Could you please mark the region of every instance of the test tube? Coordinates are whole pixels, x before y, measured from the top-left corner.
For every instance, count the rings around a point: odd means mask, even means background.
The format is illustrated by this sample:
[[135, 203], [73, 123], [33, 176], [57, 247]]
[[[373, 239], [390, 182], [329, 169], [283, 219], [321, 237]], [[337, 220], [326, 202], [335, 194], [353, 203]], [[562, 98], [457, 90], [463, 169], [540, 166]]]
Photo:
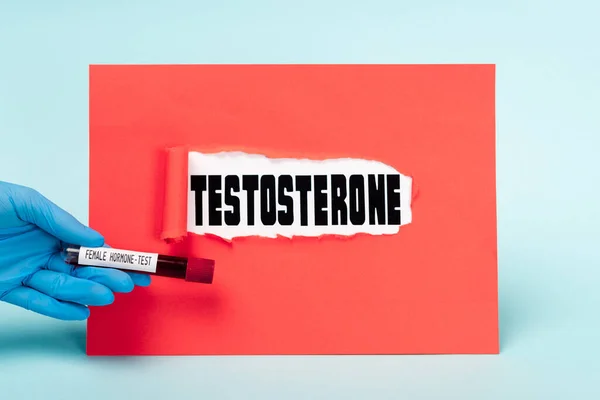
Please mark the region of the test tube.
[[215, 261], [210, 259], [200, 258], [190, 258], [112, 248], [108, 247], [98, 247], [68, 246], [62, 250], [65, 262], [71, 265], [105, 267], [154, 275], [171, 278], [182, 279], [189, 282], [211, 284], [213, 280]]

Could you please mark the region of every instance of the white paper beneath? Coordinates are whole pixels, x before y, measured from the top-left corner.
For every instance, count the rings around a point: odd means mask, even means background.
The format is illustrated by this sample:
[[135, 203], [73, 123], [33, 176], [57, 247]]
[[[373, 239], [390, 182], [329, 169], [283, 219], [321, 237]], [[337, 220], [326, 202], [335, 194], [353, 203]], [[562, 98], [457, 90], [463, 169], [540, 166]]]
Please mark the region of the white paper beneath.
[[[411, 201], [412, 178], [401, 174], [390, 166], [377, 161], [351, 158], [319, 160], [280, 158], [268, 158], [262, 155], [239, 152], [223, 152], [207, 154], [196, 152], [190, 152], [188, 158], [188, 232], [201, 235], [210, 234], [229, 240], [237, 237], [258, 236], [272, 238], [279, 236], [291, 238], [295, 236], [314, 237], [325, 235], [351, 236], [356, 234], [387, 235], [398, 233], [400, 226], [412, 223]], [[260, 191], [254, 192], [254, 225], [248, 225], [247, 192], [242, 190], [234, 194], [240, 201], [240, 220], [238, 225], [227, 227], [222, 216], [220, 226], [210, 226], [208, 212], [208, 190], [202, 192], [202, 225], [196, 225], [196, 192], [192, 190], [190, 183], [191, 175], [221, 175], [221, 190], [217, 191], [221, 198], [220, 212], [233, 211], [233, 207], [224, 204], [225, 175], [234, 175], [239, 176], [241, 190], [243, 175], [271, 175], [275, 175], [275, 194], [278, 192], [277, 181], [280, 175], [290, 175], [294, 177], [298, 175], [327, 175], [327, 225], [315, 225], [314, 220], [314, 190], [307, 193], [308, 226], [302, 226], [300, 218], [300, 193], [296, 191], [295, 180], [292, 192], [285, 193], [293, 198], [293, 224], [284, 226], [278, 221], [273, 225], [266, 225], [261, 222], [260, 201]], [[362, 225], [353, 225], [349, 220], [347, 225], [334, 225], [332, 219], [331, 205], [332, 200], [330, 178], [334, 174], [343, 174], [348, 178], [352, 175], [362, 175], [364, 179], [366, 219]], [[369, 224], [368, 174], [400, 175], [399, 196], [401, 224]], [[276, 202], [276, 211], [286, 209]], [[346, 191], [349, 195], [349, 183], [346, 179]], [[350, 204], [347, 195], [345, 202], [347, 209]]]

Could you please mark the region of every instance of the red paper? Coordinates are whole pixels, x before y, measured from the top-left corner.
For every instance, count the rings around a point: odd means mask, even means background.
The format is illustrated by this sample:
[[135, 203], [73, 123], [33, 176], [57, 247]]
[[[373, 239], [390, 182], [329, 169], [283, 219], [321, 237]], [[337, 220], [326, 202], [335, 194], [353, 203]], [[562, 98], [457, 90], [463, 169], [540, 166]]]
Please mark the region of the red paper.
[[[219, 65], [105, 66], [90, 67], [90, 225], [104, 234], [110, 246], [166, 254], [211, 258], [217, 260], [213, 285], [203, 285], [155, 277], [151, 286], [118, 296], [112, 306], [93, 308], [88, 327], [88, 355], [354, 354], [498, 353], [498, 334], [495, 171], [495, 69], [493, 65]], [[171, 149], [182, 146], [211, 151], [244, 151], [278, 157], [318, 159], [348, 157], [378, 160], [414, 178], [413, 220], [395, 235], [277, 239], [253, 237], [235, 239], [231, 242], [186, 233], [187, 166], [184, 157]]]

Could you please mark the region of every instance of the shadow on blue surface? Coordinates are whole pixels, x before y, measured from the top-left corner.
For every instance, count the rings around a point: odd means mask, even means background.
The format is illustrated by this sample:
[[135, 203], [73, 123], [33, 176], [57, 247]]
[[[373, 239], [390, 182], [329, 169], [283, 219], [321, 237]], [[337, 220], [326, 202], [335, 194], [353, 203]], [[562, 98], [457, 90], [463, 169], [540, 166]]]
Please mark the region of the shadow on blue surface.
[[[536, 317], [533, 310], [536, 306], [535, 299], [528, 297], [528, 293], [524, 287], [525, 283], [515, 282], [509, 282], [499, 278], [498, 298], [500, 349], [500, 354], [510, 351], [513, 347], [517, 347], [517, 343], [531, 325], [536, 323]], [[534, 291], [530, 287], [529, 292]]]
[[501, 354], [509, 348], [510, 348], [511, 342], [514, 340], [515, 332], [518, 328], [518, 315], [515, 317], [515, 312], [516, 308], [514, 303], [506, 292], [499, 287], [499, 326], [500, 348], [500, 352]]
[[52, 321], [36, 324], [33, 321], [29, 327], [17, 326], [4, 326], [0, 333], [0, 358], [5, 359], [11, 356], [21, 357], [25, 356], [56, 355], [85, 356], [86, 332], [86, 327], [84, 323], [64, 323]]

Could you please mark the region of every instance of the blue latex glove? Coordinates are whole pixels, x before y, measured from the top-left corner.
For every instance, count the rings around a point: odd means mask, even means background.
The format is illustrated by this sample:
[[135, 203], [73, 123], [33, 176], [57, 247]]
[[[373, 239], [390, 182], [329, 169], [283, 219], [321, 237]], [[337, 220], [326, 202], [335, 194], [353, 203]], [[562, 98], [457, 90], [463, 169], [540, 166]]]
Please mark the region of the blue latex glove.
[[114, 292], [131, 292], [135, 285], [146, 286], [150, 284], [150, 276], [141, 274], [128, 273], [114, 269], [91, 267], [74, 267], [64, 262], [60, 252], [63, 244], [97, 247], [104, 246], [104, 238], [97, 232], [83, 225], [73, 217], [33, 189], [0, 181], [0, 300], [46, 316], [64, 320], [85, 320], [89, 315], [88, 306], [101, 306], [111, 304], [114, 299]]

